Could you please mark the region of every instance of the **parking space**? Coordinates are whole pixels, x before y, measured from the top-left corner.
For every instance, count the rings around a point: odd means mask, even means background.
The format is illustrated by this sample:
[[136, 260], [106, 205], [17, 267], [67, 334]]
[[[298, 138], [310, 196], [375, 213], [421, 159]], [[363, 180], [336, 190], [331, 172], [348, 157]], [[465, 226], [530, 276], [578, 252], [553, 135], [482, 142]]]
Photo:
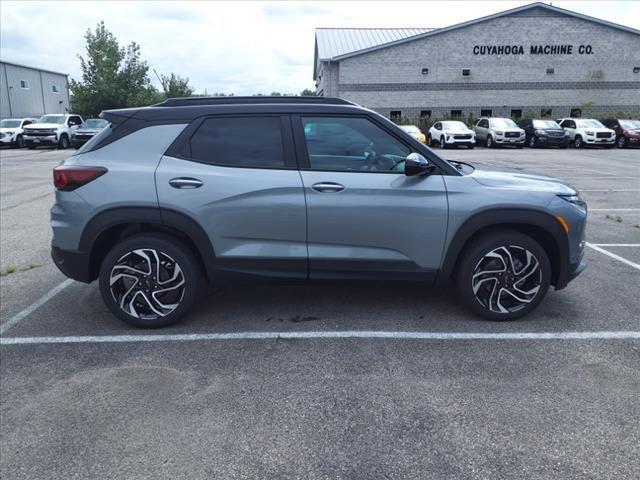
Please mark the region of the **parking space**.
[[439, 151], [446, 159], [493, 164], [558, 177], [579, 188], [589, 205], [587, 270], [563, 291], [552, 291], [534, 314], [512, 323], [487, 322], [471, 316], [448, 290], [426, 289], [419, 285], [352, 284], [228, 287], [211, 294], [182, 324], [159, 331], [135, 330], [116, 320], [103, 305], [96, 286], [66, 281], [49, 260], [48, 210], [52, 202], [51, 168], [72, 151], [0, 150], [1, 270], [13, 265], [17, 271], [1, 276], [1, 374], [3, 449], [0, 468], [2, 478], [98, 478], [151, 476], [157, 478], [425, 478], [517, 478], [526, 470], [528, 478], [638, 478], [640, 450], [640, 372], [640, 150], [525, 150], [479, 148]]

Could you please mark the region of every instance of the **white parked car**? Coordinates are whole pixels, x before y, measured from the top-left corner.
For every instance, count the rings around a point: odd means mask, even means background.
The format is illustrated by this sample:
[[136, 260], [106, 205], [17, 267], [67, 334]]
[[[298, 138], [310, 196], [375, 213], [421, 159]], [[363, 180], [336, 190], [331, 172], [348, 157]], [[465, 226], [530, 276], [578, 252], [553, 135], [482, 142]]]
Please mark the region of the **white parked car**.
[[23, 118], [21, 119], [5, 119], [0, 122], [0, 145], [5, 146], [14, 146], [20, 148], [24, 147], [23, 130], [24, 126], [34, 123], [37, 120], [30, 118]]
[[570, 140], [575, 148], [582, 148], [586, 145], [603, 145], [610, 148], [615, 145], [616, 137], [615, 131], [605, 127], [600, 121], [593, 119], [569, 118], [565, 118], [558, 121], [560, 126], [569, 133]]
[[432, 148], [436, 143], [442, 148], [446, 148], [449, 146], [455, 146], [462, 145], [472, 149], [474, 148], [476, 141], [475, 133], [471, 130], [461, 121], [438, 121], [429, 129], [429, 144]]
[[525, 131], [519, 127], [512, 119], [508, 118], [481, 117], [473, 128], [476, 135], [477, 142], [482, 143], [487, 147], [491, 148], [502, 145], [512, 145], [521, 148], [524, 146], [526, 138]]
[[56, 146], [59, 148], [65, 149], [69, 147], [73, 129], [77, 129], [83, 122], [82, 117], [78, 115], [70, 114], [48, 114], [43, 116], [36, 122], [24, 128], [23, 138], [26, 146], [31, 149], [43, 145]]
[[418, 127], [414, 125], [399, 125], [399, 128], [406, 132], [415, 139], [421, 143], [426, 144], [426, 137]]

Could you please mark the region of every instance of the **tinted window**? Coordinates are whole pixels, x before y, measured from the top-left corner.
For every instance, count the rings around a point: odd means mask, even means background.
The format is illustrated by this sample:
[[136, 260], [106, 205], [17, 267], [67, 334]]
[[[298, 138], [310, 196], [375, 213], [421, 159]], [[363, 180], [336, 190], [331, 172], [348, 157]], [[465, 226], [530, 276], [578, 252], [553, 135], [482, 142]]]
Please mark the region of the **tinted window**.
[[381, 128], [365, 118], [355, 118], [307, 117], [302, 119], [311, 168], [318, 170], [359, 171], [391, 171], [398, 168], [411, 150]]
[[284, 168], [284, 159], [280, 117], [225, 117], [223, 118], [213, 118], [205, 120], [191, 138], [190, 142], [191, 150], [191, 157], [195, 160], [218, 165], [239, 167]]

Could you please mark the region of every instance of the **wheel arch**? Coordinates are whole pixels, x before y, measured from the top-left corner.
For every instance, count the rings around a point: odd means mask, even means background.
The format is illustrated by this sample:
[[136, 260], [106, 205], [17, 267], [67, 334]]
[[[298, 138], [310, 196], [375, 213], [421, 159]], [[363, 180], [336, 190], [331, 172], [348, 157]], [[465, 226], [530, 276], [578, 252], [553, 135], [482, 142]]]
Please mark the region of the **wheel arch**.
[[196, 256], [208, 281], [212, 281], [214, 274], [215, 252], [207, 234], [200, 224], [188, 215], [175, 211], [149, 207], [124, 207], [111, 209], [101, 212], [91, 219], [85, 228], [80, 239], [79, 250], [89, 255], [89, 281], [95, 280], [98, 276], [102, 261], [112, 246], [119, 241], [137, 233], [150, 232], [162, 232], [173, 236], [185, 243], [193, 252]]
[[536, 210], [510, 209], [502, 209], [482, 212], [477, 214], [466, 220], [453, 236], [445, 254], [437, 282], [440, 286], [449, 284], [454, 275], [458, 263], [466, 247], [479, 236], [495, 230], [514, 230], [529, 236], [539, 243], [549, 257], [552, 269], [551, 285], [559, 289], [566, 286], [569, 266], [569, 249], [567, 237], [559, 222], [552, 215]]

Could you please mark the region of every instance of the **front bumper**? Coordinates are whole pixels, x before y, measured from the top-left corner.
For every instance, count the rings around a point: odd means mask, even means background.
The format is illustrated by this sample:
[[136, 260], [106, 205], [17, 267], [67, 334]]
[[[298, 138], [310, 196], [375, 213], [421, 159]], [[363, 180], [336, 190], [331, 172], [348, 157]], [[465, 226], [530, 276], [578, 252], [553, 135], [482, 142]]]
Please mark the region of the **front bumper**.
[[536, 140], [540, 145], [559, 146], [567, 146], [569, 143], [569, 136], [561, 137], [537, 136], [536, 135]]
[[4, 136], [0, 137], [0, 144], [5, 145], [13, 145], [16, 141], [17, 135], [7, 135], [9, 136]]
[[58, 141], [56, 135], [42, 136], [30, 136], [24, 135], [23, 137], [25, 145], [29, 146], [50, 145], [57, 145]]
[[502, 145], [524, 145], [525, 143], [525, 138], [524, 136], [522, 137], [514, 138], [498, 137], [494, 138], [494, 143]]
[[586, 144], [593, 145], [598, 145], [602, 144], [607, 145], [611, 145], [615, 144], [615, 137], [605, 138], [596, 138], [584, 137], [582, 141]]
[[66, 276], [70, 278], [82, 282], [89, 283], [95, 279], [91, 278], [90, 259], [90, 255], [86, 253], [78, 251], [66, 250], [60, 248], [52, 245], [51, 250], [51, 255], [54, 262], [60, 271]]

